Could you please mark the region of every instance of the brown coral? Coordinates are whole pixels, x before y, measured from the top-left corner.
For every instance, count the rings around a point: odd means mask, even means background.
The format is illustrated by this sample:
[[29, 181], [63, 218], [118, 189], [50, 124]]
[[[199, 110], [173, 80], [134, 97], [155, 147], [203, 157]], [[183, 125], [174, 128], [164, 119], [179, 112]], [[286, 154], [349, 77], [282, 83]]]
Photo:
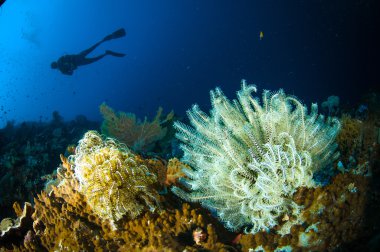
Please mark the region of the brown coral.
[[336, 140], [338, 144], [341, 157], [344, 163], [348, 163], [350, 155], [354, 155], [353, 154], [358, 145], [359, 139], [361, 132], [361, 126], [362, 122], [356, 119], [351, 118], [349, 115], [343, 115], [341, 119], [342, 128], [338, 135]]
[[339, 146], [339, 150], [341, 154], [341, 159], [345, 167], [347, 167], [346, 171], [356, 174], [360, 174], [371, 175], [372, 171], [375, 167], [375, 162], [379, 160], [380, 144], [378, 141], [379, 137], [379, 130], [376, 126], [376, 121], [370, 118], [362, 121], [354, 119], [347, 115], [342, 115], [342, 129], [337, 138], [337, 142]]
[[[78, 191], [79, 184], [71, 170], [71, 166], [66, 164], [60, 167], [58, 175], [61, 180], [58, 186], [49, 194], [42, 192], [35, 201], [35, 211], [32, 217], [34, 221], [33, 228], [19, 236], [14, 244], [14, 251], [101, 251], [198, 251], [202, 249], [213, 251], [240, 251], [239, 247], [235, 245], [227, 245], [220, 242], [218, 237], [222, 237], [223, 241], [233, 241], [221, 233], [226, 231], [200, 209], [196, 209], [187, 204], [182, 205], [179, 210], [172, 207], [172, 203], [166, 205], [165, 209], [159, 213], [147, 212], [133, 220], [123, 218], [118, 222], [120, 229], [114, 230], [109, 220], [100, 219], [86, 201], [85, 197]], [[363, 234], [364, 212], [368, 182], [368, 177], [347, 173], [336, 176], [332, 184], [322, 188], [301, 188], [294, 194], [293, 199], [296, 203], [305, 206], [302, 216], [304, 221], [303, 225], [294, 225], [290, 230], [289, 234], [282, 236], [274, 233], [260, 232], [254, 235], [240, 235], [239, 243], [242, 251], [247, 251], [251, 248], [261, 247], [268, 251], [287, 246], [292, 246], [301, 250], [314, 251], [332, 250], [343, 243], [352, 241]], [[139, 158], [139, 162], [145, 163], [147, 167], [153, 167], [157, 160], [150, 161]], [[202, 239], [196, 241], [193, 237], [193, 233], [202, 230]], [[292, 219], [283, 215], [278, 229]], [[20, 207], [15, 206], [15, 210], [18, 215], [22, 212]]]
[[[36, 236], [34, 247], [40, 246], [49, 251], [182, 251], [186, 249], [190, 251], [198, 251], [199, 247], [215, 251], [226, 251], [227, 246], [219, 242], [214, 226], [209, 223], [199, 211], [192, 208], [188, 204], [184, 204], [181, 209], [175, 209], [169, 208], [159, 213], [152, 213], [148, 212], [138, 218], [131, 220], [123, 219], [120, 223], [120, 229], [114, 231], [109, 222], [102, 220], [95, 215], [87, 204], [85, 198], [75, 190], [75, 184], [67, 180], [58, 187], [48, 196], [44, 191], [36, 200], [36, 210], [33, 216], [34, 222], [32, 237]], [[192, 232], [199, 227], [207, 231], [207, 239], [200, 245], [196, 245], [192, 238]], [[19, 250], [26, 250], [23, 245]]]
[[94, 241], [96, 238], [98, 243], [103, 244], [106, 242], [103, 234], [101, 237], [95, 238], [104, 230], [111, 229], [110, 223], [101, 221], [86, 202], [85, 198], [77, 191], [78, 185], [74, 178], [63, 180], [59, 187], [54, 188], [53, 192], [49, 196], [43, 191], [35, 200], [35, 212], [33, 216], [34, 222], [33, 228], [35, 233], [41, 240], [41, 245], [49, 251], [56, 251], [65, 250], [67, 251], [94, 250]]
[[197, 210], [193, 209], [187, 204], [183, 204], [180, 210], [176, 209], [176, 210], [169, 209], [164, 211], [158, 215], [154, 215], [147, 213], [143, 217], [126, 223], [122, 235], [125, 244], [119, 249], [122, 251], [182, 251], [186, 248], [186, 251], [197, 251], [197, 245], [192, 236], [193, 232], [199, 228], [206, 230], [207, 228], [207, 239], [203, 239], [202, 243], [198, 244], [199, 248], [208, 249], [212, 251], [223, 251], [222, 249], [227, 247], [227, 246], [219, 242], [217, 237], [215, 228], [211, 224], [207, 224], [202, 214], [199, 214]]
[[26, 202], [22, 210], [20, 206], [17, 202], [12, 205], [17, 216], [17, 219], [14, 220], [10, 218], [3, 219], [0, 223], [0, 248], [3, 247], [12, 248], [12, 244], [17, 244], [23, 239], [27, 232], [32, 226], [32, 216], [34, 209], [30, 203]]
[[[254, 235], [242, 235], [240, 242], [243, 251], [248, 251], [249, 248], [254, 248], [261, 246], [267, 251], [272, 251], [277, 248], [288, 246], [309, 251], [322, 251], [333, 250], [343, 243], [347, 243], [353, 241], [363, 234], [363, 227], [365, 216], [364, 211], [366, 204], [366, 196], [368, 188], [368, 178], [359, 175], [347, 174], [340, 174], [335, 177], [333, 183], [323, 188], [301, 188], [294, 194], [293, 198], [296, 203], [305, 207], [302, 213], [303, 225], [294, 225], [290, 230], [289, 234], [282, 236], [278, 234], [262, 232]], [[276, 228], [280, 229], [282, 225], [286, 225], [286, 219]]]
[[[72, 171], [72, 167], [63, 156], [60, 157], [63, 163], [57, 173], [60, 182], [58, 186], [53, 188], [51, 193], [42, 192], [35, 200], [35, 211], [32, 217], [34, 221], [33, 228], [28, 231], [24, 238], [20, 237], [18, 242], [22, 244], [14, 247], [14, 251], [181, 251], [185, 249], [189, 251], [197, 251], [201, 249], [207, 249], [213, 251], [228, 251], [228, 246], [218, 242], [218, 236], [214, 224], [199, 209], [195, 209], [186, 203], [179, 209], [174, 209], [170, 204], [162, 211], [158, 213], [147, 212], [132, 221], [127, 218], [121, 218], [118, 222], [120, 229], [114, 230], [109, 220], [100, 218], [93, 210], [84, 196], [79, 191], [80, 184]], [[197, 245], [191, 235], [198, 228], [207, 231], [207, 239], [203, 239], [201, 243]], [[158, 160], [145, 160], [139, 157], [137, 162], [143, 163], [152, 169]], [[20, 212], [19, 207], [16, 212]], [[93, 143], [97, 142], [95, 138]]]

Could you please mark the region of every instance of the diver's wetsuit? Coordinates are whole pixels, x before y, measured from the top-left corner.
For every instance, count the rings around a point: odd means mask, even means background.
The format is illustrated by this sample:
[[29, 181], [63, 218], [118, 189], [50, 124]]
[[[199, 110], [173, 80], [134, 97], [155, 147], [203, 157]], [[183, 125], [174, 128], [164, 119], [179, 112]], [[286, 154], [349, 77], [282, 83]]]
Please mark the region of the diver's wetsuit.
[[109, 40], [119, 38], [125, 36], [125, 30], [122, 28], [107, 36], [97, 43], [91, 47], [83, 51], [78, 54], [65, 55], [61, 57], [55, 62], [52, 63], [51, 66], [54, 69], [58, 68], [63, 74], [68, 75], [72, 75], [74, 71], [78, 66], [90, 64], [102, 58], [107, 55], [113, 55], [111, 56], [121, 57], [125, 56], [125, 54], [113, 52], [107, 49], [105, 53], [93, 58], [87, 58], [86, 56], [94, 50], [98, 46], [102, 43]]

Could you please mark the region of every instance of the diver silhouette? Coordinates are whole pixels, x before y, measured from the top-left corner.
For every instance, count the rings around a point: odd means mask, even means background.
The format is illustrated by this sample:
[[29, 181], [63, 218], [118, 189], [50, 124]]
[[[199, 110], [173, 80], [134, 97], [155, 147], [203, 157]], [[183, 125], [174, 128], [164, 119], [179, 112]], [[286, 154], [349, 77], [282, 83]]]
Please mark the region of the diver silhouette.
[[110, 40], [120, 38], [126, 35], [125, 29], [121, 28], [107, 36], [97, 43], [89, 48], [83, 51], [78, 54], [65, 55], [59, 58], [58, 60], [51, 63], [51, 68], [60, 70], [63, 74], [68, 75], [72, 75], [75, 69], [79, 66], [90, 64], [99, 60], [105, 56], [109, 55], [117, 57], [124, 57], [126, 54], [114, 52], [107, 49], [104, 54], [91, 58], [85, 57], [94, 50], [98, 46], [102, 43]]

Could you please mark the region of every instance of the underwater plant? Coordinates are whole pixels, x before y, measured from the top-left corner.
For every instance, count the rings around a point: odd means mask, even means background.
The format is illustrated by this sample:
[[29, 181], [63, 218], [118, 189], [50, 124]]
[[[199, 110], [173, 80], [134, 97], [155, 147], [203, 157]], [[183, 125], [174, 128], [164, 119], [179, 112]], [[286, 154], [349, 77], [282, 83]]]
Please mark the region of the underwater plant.
[[187, 178], [182, 178], [183, 185], [192, 192], [173, 186], [172, 191], [185, 200], [199, 202], [205, 207], [214, 211], [227, 228], [234, 231], [244, 228], [246, 233], [254, 233], [271, 228], [278, 224], [277, 219], [282, 216], [297, 216], [302, 208], [292, 200], [292, 196], [299, 187], [316, 187], [317, 185], [313, 180], [313, 173], [327, 166], [338, 158], [337, 145], [334, 141], [340, 128], [339, 119], [330, 117], [326, 118], [318, 113], [318, 104], [312, 104], [310, 114], [307, 109], [296, 97], [287, 95], [281, 90], [275, 92], [263, 91], [261, 105], [258, 98], [251, 95], [258, 90], [255, 85], [248, 85], [243, 79], [241, 89], [237, 94], [238, 99], [231, 102], [222, 92], [219, 88], [210, 91], [212, 107], [209, 115], [199, 109], [199, 105], [193, 105], [192, 109], [187, 112], [192, 127], [179, 122], [174, 125], [177, 130], [176, 137], [182, 141], [181, 147], [184, 152], [183, 161], [192, 168], [182, 168]]
[[88, 131], [80, 141], [76, 149], [75, 154], [70, 156], [69, 159], [73, 166], [75, 176], [79, 182], [79, 192], [85, 196], [87, 202], [95, 213], [101, 218], [111, 221], [112, 224], [126, 215], [132, 219], [136, 217], [147, 207], [152, 212], [157, 208], [158, 204], [157, 200], [160, 195], [151, 187], [157, 180], [155, 175], [149, 172], [148, 168], [144, 165], [137, 162], [135, 156], [126, 146], [121, 144], [110, 138], [103, 140], [101, 136], [95, 131]]

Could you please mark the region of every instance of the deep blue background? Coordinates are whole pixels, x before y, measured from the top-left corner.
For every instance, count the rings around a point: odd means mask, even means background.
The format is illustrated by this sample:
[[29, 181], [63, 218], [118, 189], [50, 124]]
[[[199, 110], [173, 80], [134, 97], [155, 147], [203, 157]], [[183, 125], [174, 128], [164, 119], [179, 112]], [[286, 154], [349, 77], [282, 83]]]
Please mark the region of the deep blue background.
[[[278, 1], [176, 0], [137, 0], [133, 1], [107, 0], [7, 0], [0, 10], [0, 127], [8, 120], [48, 120], [53, 110], [57, 110], [68, 120], [81, 113], [91, 119], [100, 120], [98, 106], [104, 101], [117, 110], [136, 113], [140, 116], [153, 116], [158, 106], [163, 106], [165, 112], [174, 109], [177, 114], [182, 114], [195, 102], [207, 111], [210, 107], [209, 90], [219, 85], [229, 97], [234, 98], [242, 78], [258, 85], [260, 97], [262, 89], [276, 90], [282, 87], [288, 93], [295, 95], [306, 103], [324, 101], [329, 95], [339, 95], [342, 103], [356, 103], [365, 92], [378, 89], [379, 54], [377, 37], [379, 28], [376, 24], [379, 7], [375, 0], [337, 0]], [[125, 58], [107, 57], [91, 65], [81, 67], [70, 77], [50, 68], [50, 63], [66, 53], [78, 53], [95, 43], [109, 33], [123, 26], [127, 32], [127, 37], [102, 44], [92, 55], [100, 54], [107, 49], [127, 53]], [[259, 34], [262, 30], [265, 37], [260, 41]]]

